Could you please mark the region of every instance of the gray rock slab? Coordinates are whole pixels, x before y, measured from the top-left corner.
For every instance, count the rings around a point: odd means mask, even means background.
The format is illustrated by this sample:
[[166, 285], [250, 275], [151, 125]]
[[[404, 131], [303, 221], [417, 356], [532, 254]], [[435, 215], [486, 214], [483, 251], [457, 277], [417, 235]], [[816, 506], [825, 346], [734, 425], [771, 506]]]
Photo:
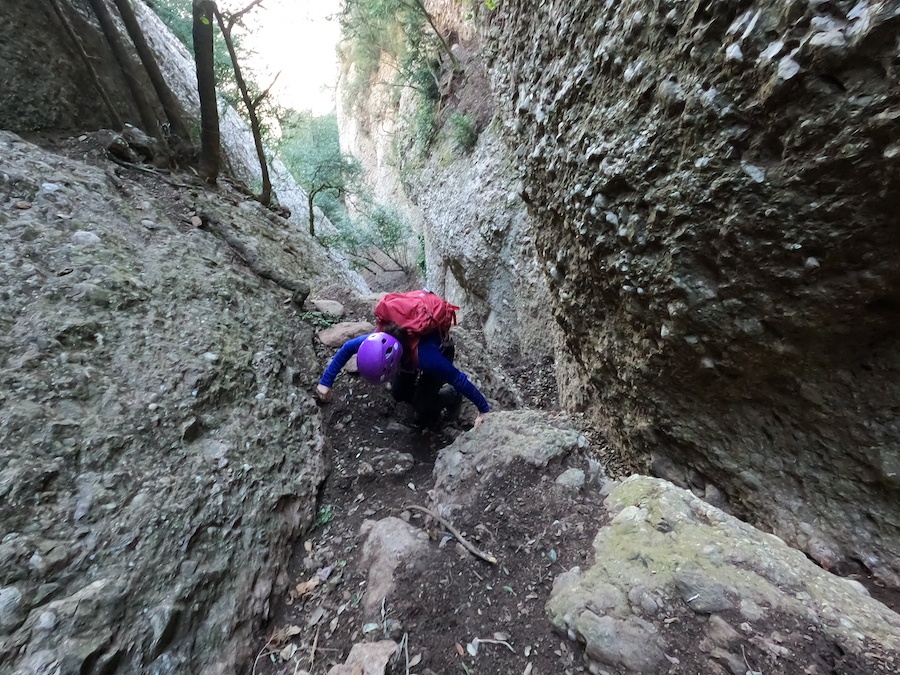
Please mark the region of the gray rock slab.
[[[0, 606], [0, 670], [46, 672], [45, 664], [65, 664], [63, 671], [208, 673], [239, 671], [256, 652], [254, 628], [270, 606], [295, 538], [315, 516], [316, 487], [325, 475], [324, 440], [317, 406], [308, 394], [323, 363], [313, 347], [314, 331], [285, 304], [291, 292], [252, 273], [227, 242], [210, 232], [186, 226], [171, 209], [173, 195], [147, 189], [128, 172], [121, 175], [47, 152], [0, 130], [0, 181], [11, 198], [29, 207], [4, 209], [0, 240], [0, 385], [3, 397], [0, 430], [0, 587], [5, 588]], [[253, 203], [244, 208], [242, 196], [198, 190], [183, 194], [193, 209], [212, 215], [275, 270], [288, 270], [318, 285], [338, 282], [339, 268], [308, 235], [292, 233]], [[151, 231], [140, 223], [149, 217], [157, 226]]]
[[380, 612], [383, 600], [389, 599], [395, 588], [394, 573], [402, 565], [414, 564], [418, 555], [427, 548], [428, 534], [397, 517], [389, 517], [378, 521], [367, 520], [362, 524], [360, 533], [365, 539], [362, 549], [360, 565], [362, 570], [368, 570], [366, 588], [363, 600], [364, 616], [369, 619], [380, 618]]
[[434, 468], [435, 484], [432, 495], [435, 502], [450, 507], [467, 504], [480, 482], [493, 475], [499, 475], [514, 463], [519, 462], [543, 468], [553, 461], [559, 461], [586, 444], [584, 437], [562, 417], [535, 411], [501, 411], [490, 414], [480, 426], [460, 436], [449, 446], [440, 451]]
[[317, 336], [321, 342], [327, 346], [334, 348], [338, 348], [343, 345], [346, 341], [374, 331], [376, 326], [368, 322], [341, 322], [318, 332]]
[[[689, 620], [704, 634], [709, 647], [699, 652], [716, 662], [710, 672], [721, 666], [731, 668], [744, 647], [758, 646], [764, 653], [786, 658], [790, 650], [771, 641], [773, 625], [792, 626], [823, 641], [818, 648], [840, 650], [865, 663], [876, 652], [900, 657], [900, 616], [844, 580], [826, 571], [776, 537], [752, 527], [664, 480], [633, 475], [612, 488], [604, 503], [610, 523], [599, 530], [593, 542], [594, 564], [583, 570], [577, 567], [556, 577], [546, 610], [555, 626], [586, 644], [586, 653], [598, 668], [622, 668], [629, 673], [662, 673], [668, 646], [677, 643]], [[798, 673], [809, 664], [795, 660]]]

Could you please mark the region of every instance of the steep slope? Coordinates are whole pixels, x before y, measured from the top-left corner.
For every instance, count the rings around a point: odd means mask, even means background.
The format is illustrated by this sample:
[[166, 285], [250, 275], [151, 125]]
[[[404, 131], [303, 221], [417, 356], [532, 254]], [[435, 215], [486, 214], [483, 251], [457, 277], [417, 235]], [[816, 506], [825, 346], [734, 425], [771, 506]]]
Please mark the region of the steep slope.
[[112, 166], [90, 134], [72, 148], [73, 155], [97, 158], [99, 167], [46, 152], [7, 132], [0, 132], [0, 309], [0, 637], [0, 672], [232, 672], [250, 659], [250, 641], [288, 557], [291, 542], [314, 517], [316, 488], [325, 473], [321, 424], [309, 392], [319, 368], [310, 327], [291, 304], [292, 292], [269, 279], [320, 286], [335, 282], [353, 288], [356, 281], [300, 230], [235, 192], [208, 193], [202, 187]]

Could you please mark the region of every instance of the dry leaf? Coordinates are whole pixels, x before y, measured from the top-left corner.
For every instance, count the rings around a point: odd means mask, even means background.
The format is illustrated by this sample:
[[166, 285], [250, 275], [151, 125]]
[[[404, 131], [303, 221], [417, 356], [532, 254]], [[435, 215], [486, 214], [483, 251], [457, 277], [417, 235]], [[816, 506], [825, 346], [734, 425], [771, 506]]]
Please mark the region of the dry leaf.
[[461, 644], [457, 642], [455, 645], [456, 650], [459, 656], [461, 657], [465, 655], [465, 651]]
[[313, 547], [313, 545], [312, 541], [308, 540], [307, 539], [304, 543], [304, 548], [306, 552], [311, 552]]
[[320, 581], [318, 577], [315, 576], [306, 581], [299, 583], [295, 588], [297, 596], [302, 597], [312, 592], [319, 585]]
[[286, 646], [280, 651], [279, 656], [283, 661], [287, 661], [291, 659], [297, 651], [297, 647], [293, 643]]
[[325, 609], [321, 606], [315, 609], [307, 620], [307, 625], [312, 626], [316, 624], [324, 618], [325, 614]]
[[301, 629], [295, 625], [283, 627], [276, 631], [270, 641], [276, 644], [281, 644], [287, 642], [287, 640], [301, 632]]
[[417, 666], [422, 660], [422, 658], [421, 654], [415, 654], [410, 660], [408, 665], [411, 667]]

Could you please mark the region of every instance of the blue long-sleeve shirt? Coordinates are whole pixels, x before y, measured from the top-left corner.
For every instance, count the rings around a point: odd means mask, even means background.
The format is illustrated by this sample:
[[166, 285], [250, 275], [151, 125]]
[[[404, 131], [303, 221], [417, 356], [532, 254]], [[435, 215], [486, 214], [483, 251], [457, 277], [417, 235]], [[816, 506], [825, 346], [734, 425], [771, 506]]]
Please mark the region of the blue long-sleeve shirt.
[[[441, 341], [439, 334], [433, 333], [423, 337], [418, 344], [418, 368], [424, 373], [431, 375], [452, 386], [462, 395], [472, 402], [481, 413], [490, 412], [490, 406], [482, 394], [474, 384], [442, 354], [440, 349]], [[333, 358], [320, 379], [320, 384], [327, 387], [332, 387], [337, 375], [359, 348], [368, 335], [364, 335], [345, 342]]]

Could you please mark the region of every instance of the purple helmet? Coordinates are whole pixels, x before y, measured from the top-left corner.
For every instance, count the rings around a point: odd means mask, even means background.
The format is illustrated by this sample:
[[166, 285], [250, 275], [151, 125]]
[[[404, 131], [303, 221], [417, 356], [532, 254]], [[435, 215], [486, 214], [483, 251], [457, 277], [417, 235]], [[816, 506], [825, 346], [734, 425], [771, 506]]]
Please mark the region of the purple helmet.
[[359, 372], [364, 378], [373, 383], [381, 383], [390, 381], [399, 370], [403, 349], [398, 340], [389, 334], [381, 332], [371, 333], [362, 343], [357, 353], [357, 364]]

